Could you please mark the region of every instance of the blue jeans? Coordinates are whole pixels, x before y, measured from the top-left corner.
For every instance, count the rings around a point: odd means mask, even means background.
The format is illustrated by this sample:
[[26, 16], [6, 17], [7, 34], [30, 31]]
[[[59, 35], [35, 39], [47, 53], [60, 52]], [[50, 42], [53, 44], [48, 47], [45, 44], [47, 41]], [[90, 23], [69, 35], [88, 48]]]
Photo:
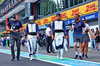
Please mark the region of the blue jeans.
[[3, 47], [6, 46], [5, 41], [2, 41]]
[[91, 39], [91, 49], [92, 51], [94, 47], [95, 51], [96, 49], [95, 39]]

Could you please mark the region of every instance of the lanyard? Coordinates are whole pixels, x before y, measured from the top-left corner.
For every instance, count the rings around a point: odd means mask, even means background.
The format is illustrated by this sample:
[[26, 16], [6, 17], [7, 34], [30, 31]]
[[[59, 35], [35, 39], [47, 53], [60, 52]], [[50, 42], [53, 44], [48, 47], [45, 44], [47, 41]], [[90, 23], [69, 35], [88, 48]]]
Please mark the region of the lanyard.
[[78, 21], [78, 25], [76, 22], [76, 27], [78, 31], [79, 29], [78, 30], [79, 23]]

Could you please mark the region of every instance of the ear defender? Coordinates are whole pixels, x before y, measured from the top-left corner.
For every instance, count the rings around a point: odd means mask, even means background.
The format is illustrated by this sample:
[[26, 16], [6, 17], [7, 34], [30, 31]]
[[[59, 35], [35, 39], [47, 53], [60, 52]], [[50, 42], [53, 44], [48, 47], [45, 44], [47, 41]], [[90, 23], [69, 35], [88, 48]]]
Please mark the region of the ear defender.
[[14, 14], [13, 17], [13, 19], [16, 19], [16, 14]]

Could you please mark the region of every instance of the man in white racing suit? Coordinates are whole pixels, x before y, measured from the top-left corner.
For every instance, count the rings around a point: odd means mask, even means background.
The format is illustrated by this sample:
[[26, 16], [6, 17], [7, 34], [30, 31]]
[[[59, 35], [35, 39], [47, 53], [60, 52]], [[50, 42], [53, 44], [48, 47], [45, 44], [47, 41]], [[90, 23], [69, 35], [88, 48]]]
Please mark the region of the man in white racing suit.
[[[59, 55], [61, 55], [61, 57], [60, 58], [63, 59], [62, 55], [63, 56], [64, 41], [66, 41], [67, 40], [67, 32], [66, 32], [65, 22], [61, 20], [61, 14], [59, 13], [56, 14], [57, 19], [55, 21], [53, 21], [53, 23], [52, 23], [51, 34], [52, 34], [52, 40], [54, 40], [55, 46], [56, 46], [56, 50], [57, 50], [57, 58], [59, 58]], [[54, 35], [53, 34], [55, 34], [55, 39], [54, 39]], [[66, 40], [64, 40], [64, 37], [66, 38]], [[55, 32], [55, 33], [54, 33]], [[60, 54], [59, 54], [60, 53]]]
[[[29, 56], [30, 56], [30, 60], [32, 60], [34, 55], [34, 59], [37, 59], [36, 58], [37, 45], [37, 37], [39, 37], [39, 31], [38, 24], [34, 23], [34, 16], [30, 16], [29, 18], [29, 22], [26, 27], [26, 33], [25, 38], [29, 38], [28, 39], [28, 43], [27, 46], [28, 44], [28, 49], [30, 53]], [[28, 37], [27, 36], [28, 34]], [[25, 39], [25, 40], [26, 40], [27, 39]]]

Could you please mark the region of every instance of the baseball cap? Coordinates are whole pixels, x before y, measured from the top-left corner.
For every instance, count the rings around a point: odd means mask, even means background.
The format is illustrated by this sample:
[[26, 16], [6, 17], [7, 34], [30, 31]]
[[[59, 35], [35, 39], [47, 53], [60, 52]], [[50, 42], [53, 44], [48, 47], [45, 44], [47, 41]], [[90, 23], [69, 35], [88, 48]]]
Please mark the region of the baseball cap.
[[58, 13], [55, 15], [58, 16], [58, 15], [61, 16], [61, 15], [62, 14]]
[[29, 16], [29, 20], [33, 20], [34, 18], [34, 16]]

